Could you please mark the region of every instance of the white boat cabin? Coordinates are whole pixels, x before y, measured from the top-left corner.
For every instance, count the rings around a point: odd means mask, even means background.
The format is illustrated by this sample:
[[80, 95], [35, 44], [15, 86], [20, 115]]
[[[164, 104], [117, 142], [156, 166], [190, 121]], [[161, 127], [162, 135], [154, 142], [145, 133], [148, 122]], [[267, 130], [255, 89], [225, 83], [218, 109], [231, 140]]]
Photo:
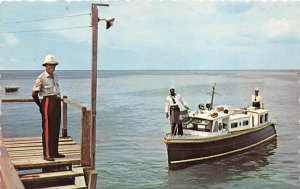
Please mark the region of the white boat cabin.
[[269, 122], [269, 111], [266, 109], [256, 109], [252, 107], [241, 109], [237, 109], [229, 110], [227, 106], [217, 106], [215, 109], [210, 111], [206, 110], [201, 110], [190, 112], [188, 120], [184, 121], [183, 124], [184, 131], [184, 135], [191, 135], [203, 137], [211, 137], [221, 135], [225, 135], [235, 131], [239, 131], [261, 126]]

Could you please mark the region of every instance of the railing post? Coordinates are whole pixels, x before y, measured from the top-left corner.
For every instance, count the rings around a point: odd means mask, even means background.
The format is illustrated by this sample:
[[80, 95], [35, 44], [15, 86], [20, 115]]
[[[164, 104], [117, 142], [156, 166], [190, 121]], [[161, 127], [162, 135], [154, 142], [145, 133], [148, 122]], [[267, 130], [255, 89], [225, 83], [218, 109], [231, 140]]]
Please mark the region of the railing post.
[[91, 165], [90, 146], [90, 139], [91, 141], [90, 131], [91, 111], [86, 108], [87, 107], [82, 107], [81, 110], [81, 150], [80, 154], [81, 158], [81, 166], [89, 166]]
[[62, 137], [68, 137], [67, 130], [68, 125], [67, 110], [67, 102], [66, 104], [65, 99], [67, 99], [67, 96], [63, 96], [63, 102], [62, 100], [63, 104], [63, 124], [62, 133]]
[[96, 189], [97, 185], [96, 187], [97, 183], [97, 172], [95, 170], [91, 170], [89, 173], [88, 188], [89, 189]]

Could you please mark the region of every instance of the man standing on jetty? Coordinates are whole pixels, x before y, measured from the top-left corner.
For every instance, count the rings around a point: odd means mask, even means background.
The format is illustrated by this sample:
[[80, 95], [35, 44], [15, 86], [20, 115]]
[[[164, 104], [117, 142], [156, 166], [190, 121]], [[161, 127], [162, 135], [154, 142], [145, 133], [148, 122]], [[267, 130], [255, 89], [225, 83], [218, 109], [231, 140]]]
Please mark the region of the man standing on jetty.
[[[59, 136], [61, 117], [61, 106], [60, 91], [57, 77], [55, 73], [54, 73], [56, 65], [58, 65], [58, 62], [53, 55], [50, 54], [45, 57], [45, 59], [42, 65], [45, 67], [45, 71], [40, 75], [39, 75], [34, 84], [32, 94], [34, 101], [39, 107], [40, 112], [42, 116], [42, 125], [43, 131], [42, 135], [43, 149], [43, 154], [44, 160], [49, 161], [54, 161], [54, 158], [61, 158], [66, 157], [62, 154], [58, 153], [58, 146]], [[44, 97], [41, 102], [38, 95]]]
[[169, 111], [170, 113], [170, 119], [171, 131], [171, 135], [177, 135], [175, 134], [182, 135], [183, 135], [182, 121], [180, 119], [179, 121], [180, 110], [179, 106], [179, 102], [187, 109], [185, 110], [189, 110], [189, 108], [188, 106], [181, 95], [176, 93], [174, 87], [171, 87], [170, 90], [170, 94], [166, 97], [165, 104], [165, 110], [167, 120], [169, 117]]

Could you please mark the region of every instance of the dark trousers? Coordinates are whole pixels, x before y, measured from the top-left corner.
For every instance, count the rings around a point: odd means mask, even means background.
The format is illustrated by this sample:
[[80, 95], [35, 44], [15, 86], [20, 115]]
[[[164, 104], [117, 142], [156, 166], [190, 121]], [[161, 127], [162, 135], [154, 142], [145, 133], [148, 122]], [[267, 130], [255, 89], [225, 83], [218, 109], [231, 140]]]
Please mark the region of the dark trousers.
[[42, 134], [43, 150], [43, 155], [45, 156], [49, 156], [53, 157], [58, 154], [58, 146], [59, 136], [61, 117], [61, 102], [60, 98], [55, 95], [51, 96], [48, 96], [44, 97], [41, 103], [42, 123], [43, 130]]
[[171, 131], [171, 135], [183, 135], [183, 132], [182, 123], [179, 119], [180, 112], [180, 108], [177, 106], [174, 106], [170, 107], [170, 119]]
[[260, 102], [253, 102], [252, 105], [253, 107], [260, 108]]

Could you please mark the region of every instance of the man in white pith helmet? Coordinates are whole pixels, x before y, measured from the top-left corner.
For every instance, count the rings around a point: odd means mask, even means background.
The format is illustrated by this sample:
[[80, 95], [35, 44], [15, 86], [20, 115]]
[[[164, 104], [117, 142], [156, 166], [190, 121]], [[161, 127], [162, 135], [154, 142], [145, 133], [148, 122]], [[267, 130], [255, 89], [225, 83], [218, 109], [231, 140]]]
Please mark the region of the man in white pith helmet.
[[[35, 102], [39, 107], [40, 112], [42, 116], [42, 125], [43, 131], [42, 135], [43, 149], [43, 154], [44, 160], [49, 161], [54, 161], [54, 158], [61, 158], [66, 157], [58, 152], [58, 146], [59, 136], [61, 117], [61, 104], [60, 91], [57, 77], [55, 73], [54, 73], [56, 65], [58, 65], [58, 62], [54, 56], [55, 55], [48, 54], [45, 59], [42, 65], [45, 67], [45, 71], [39, 75], [34, 84], [32, 92], [32, 96]], [[42, 101], [40, 101], [39, 96], [43, 97]]]
[[262, 103], [262, 98], [260, 94], [259, 96], [259, 90], [260, 89], [256, 88], [254, 89], [254, 93], [251, 98], [252, 106], [256, 108], [261, 109], [263, 104]]
[[[179, 106], [179, 102], [187, 109], [185, 110], [189, 110], [189, 108], [188, 106], [181, 95], [176, 93], [174, 87], [171, 87], [170, 90], [170, 94], [166, 97], [165, 104], [165, 110], [167, 120], [169, 117], [169, 112], [170, 114], [171, 133], [171, 135], [177, 135], [175, 134], [182, 135], [183, 135], [182, 121], [180, 119], [179, 121], [180, 110]], [[178, 129], [178, 134], [176, 130]], [[177, 129], [176, 128], [177, 125]]]

